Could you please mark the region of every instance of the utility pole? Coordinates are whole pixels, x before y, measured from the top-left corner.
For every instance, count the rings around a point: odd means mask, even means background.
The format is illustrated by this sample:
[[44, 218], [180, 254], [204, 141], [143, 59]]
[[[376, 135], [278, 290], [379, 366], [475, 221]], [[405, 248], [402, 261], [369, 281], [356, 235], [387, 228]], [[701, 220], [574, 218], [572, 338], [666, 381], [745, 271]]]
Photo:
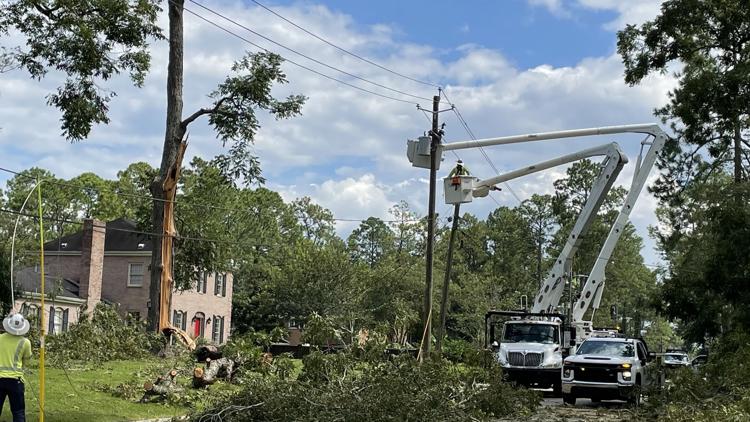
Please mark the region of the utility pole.
[[438, 353], [442, 353], [442, 344], [445, 333], [449, 285], [451, 276], [454, 244], [459, 221], [460, 207], [460, 203], [454, 204], [454, 211], [451, 231], [450, 234], [445, 273], [442, 289], [440, 315], [440, 325], [437, 338], [436, 349]]
[[433, 96], [432, 128], [430, 132], [431, 141], [430, 148], [430, 171], [429, 194], [427, 240], [426, 263], [426, 283], [425, 287], [423, 317], [424, 329], [420, 353], [421, 357], [429, 356], [431, 336], [433, 275], [434, 247], [435, 225], [436, 177], [438, 162], [438, 155], [437, 153], [441, 140], [438, 118], [439, 111], [440, 95]]

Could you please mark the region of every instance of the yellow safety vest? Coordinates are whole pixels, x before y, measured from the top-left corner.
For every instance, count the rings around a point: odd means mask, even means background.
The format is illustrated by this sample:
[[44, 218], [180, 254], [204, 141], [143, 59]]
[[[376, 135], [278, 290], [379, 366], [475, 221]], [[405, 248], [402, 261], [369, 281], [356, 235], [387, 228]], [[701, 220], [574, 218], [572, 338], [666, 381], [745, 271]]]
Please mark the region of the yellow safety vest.
[[31, 357], [31, 345], [29, 340], [24, 337], [13, 335], [8, 333], [4, 333], [0, 335], [0, 378], [13, 378], [23, 380], [23, 360]]

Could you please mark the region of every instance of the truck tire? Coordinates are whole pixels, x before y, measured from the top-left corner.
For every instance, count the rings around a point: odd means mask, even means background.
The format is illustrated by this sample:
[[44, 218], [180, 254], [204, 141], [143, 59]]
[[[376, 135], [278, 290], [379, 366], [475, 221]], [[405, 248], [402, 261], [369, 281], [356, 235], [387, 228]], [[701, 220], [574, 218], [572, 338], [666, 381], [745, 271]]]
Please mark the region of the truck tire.
[[563, 403], [568, 405], [575, 406], [576, 402], [576, 398], [574, 395], [570, 394], [562, 394]]
[[630, 396], [628, 399], [628, 403], [632, 406], [636, 407], [640, 406], [641, 400], [641, 381], [640, 377], [637, 377], [636, 382], [634, 386]]
[[560, 381], [556, 381], [553, 385], [553, 393], [554, 397], [560, 397], [562, 394], [562, 382]]

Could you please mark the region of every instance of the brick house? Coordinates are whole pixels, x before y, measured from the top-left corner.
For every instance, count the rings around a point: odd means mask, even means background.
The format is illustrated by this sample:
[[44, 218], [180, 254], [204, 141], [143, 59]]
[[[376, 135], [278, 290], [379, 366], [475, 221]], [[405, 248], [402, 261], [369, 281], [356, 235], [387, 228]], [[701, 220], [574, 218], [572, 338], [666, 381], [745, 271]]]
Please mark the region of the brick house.
[[[120, 219], [104, 223], [98, 220], [86, 219], [82, 231], [45, 243], [45, 288], [47, 295], [44, 313], [49, 322], [48, 333], [53, 334], [67, 330], [68, 326], [77, 322], [84, 309], [90, 311], [101, 301], [116, 305], [123, 316], [138, 319], [144, 318], [148, 314], [150, 277], [151, 242], [147, 235], [139, 233], [135, 223], [126, 219]], [[172, 292], [172, 323], [192, 336], [205, 338], [219, 344], [226, 342], [230, 333], [233, 280], [231, 273], [212, 273], [202, 272], [197, 274], [192, 289]], [[16, 276], [16, 287], [22, 292], [16, 300], [16, 309], [39, 316], [40, 282], [39, 268], [22, 269]]]

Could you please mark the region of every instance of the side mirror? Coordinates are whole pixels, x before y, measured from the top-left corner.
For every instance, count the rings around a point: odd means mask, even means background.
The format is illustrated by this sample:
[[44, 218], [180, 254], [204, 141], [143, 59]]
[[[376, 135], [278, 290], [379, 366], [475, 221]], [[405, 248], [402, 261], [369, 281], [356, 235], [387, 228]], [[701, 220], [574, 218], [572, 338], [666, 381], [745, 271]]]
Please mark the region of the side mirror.
[[647, 359], [647, 361], [651, 361], [655, 359], [656, 359], [656, 353], [654, 352], [648, 352]]
[[491, 349], [494, 351], [497, 351], [499, 349], [499, 345], [497, 341], [493, 341], [491, 345]]
[[573, 347], [577, 344], [576, 343], [575, 339], [570, 339], [569, 344], [570, 347]]
[[617, 310], [617, 306], [613, 304], [612, 306], [611, 304], [610, 311], [611, 319], [614, 321], [618, 320], [617, 319], [618, 314]]

